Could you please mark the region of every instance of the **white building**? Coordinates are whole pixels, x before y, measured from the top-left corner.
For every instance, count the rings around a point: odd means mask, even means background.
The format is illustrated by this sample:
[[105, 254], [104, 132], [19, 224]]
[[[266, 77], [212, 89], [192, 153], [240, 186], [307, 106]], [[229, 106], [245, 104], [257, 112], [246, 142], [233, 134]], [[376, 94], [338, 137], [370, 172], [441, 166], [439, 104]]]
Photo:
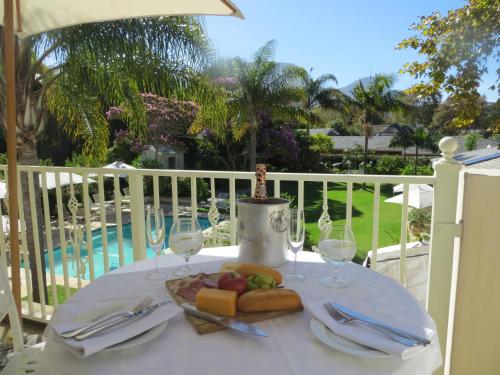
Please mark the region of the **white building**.
[[185, 152], [183, 147], [178, 145], [167, 145], [165, 146], [160, 146], [157, 154], [155, 147], [152, 146], [147, 150], [143, 152], [140, 156], [140, 160], [151, 159], [157, 159], [165, 169], [184, 169], [184, 154]]

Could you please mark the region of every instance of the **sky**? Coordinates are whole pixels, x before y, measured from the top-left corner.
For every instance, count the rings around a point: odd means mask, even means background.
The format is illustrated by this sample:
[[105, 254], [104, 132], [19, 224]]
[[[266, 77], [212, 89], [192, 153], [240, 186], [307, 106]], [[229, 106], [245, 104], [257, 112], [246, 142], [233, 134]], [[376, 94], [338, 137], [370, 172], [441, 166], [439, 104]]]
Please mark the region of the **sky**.
[[[255, 51], [269, 40], [277, 40], [276, 61], [295, 64], [307, 68], [313, 68], [313, 76], [332, 72], [338, 78], [338, 87], [345, 86], [360, 78], [380, 73], [397, 73], [404, 63], [417, 59], [417, 54], [411, 50], [399, 51], [394, 49], [398, 42], [412, 34], [408, 26], [417, 21], [419, 16], [428, 15], [437, 10], [444, 14], [449, 10], [462, 7], [466, 1], [460, 0], [233, 0], [245, 16], [245, 21], [231, 17], [206, 17], [207, 32], [214, 45], [218, 55], [222, 57], [238, 56], [249, 59]], [[495, 65], [490, 61], [488, 74], [484, 78], [479, 91], [491, 101], [495, 101], [498, 96], [496, 91], [487, 90], [495, 81]], [[414, 82], [410, 76], [398, 74], [395, 89], [405, 89]]]

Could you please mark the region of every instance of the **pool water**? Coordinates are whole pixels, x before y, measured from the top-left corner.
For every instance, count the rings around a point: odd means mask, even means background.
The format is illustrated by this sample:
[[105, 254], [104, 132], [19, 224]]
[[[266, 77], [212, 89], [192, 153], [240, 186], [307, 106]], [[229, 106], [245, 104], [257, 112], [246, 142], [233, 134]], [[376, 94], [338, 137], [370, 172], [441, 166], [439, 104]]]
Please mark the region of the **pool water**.
[[[96, 278], [104, 274], [104, 261], [101, 229], [92, 230], [92, 247], [94, 267], [94, 274]], [[120, 266], [119, 259], [117, 227], [107, 227], [107, 250], [110, 270], [116, 269]], [[128, 264], [133, 263], [133, 252], [131, 224], [122, 225], [123, 241], [124, 264]], [[64, 275], [63, 269], [62, 252], [60, 247], [54, 249], [54, 266], [56, 275]], [[168, 248], [168, 236], [173, 221], [171, 216], [165, 216], [165, 221], [167, 237], [165, 242]], [[67, 263], [69, 277], [77, 277], [76, 268], [70, 259]], [[197, 218], [202, 229], [208, 228], [210, 224], [207, 218]], [[146, 250], [148, 258], [153, 258], [155, 255], [154, 251], [150, 248], [146, 239]], [[45, 261], [47, 274], [51, 273], [48, 254], [45, 253]], [[72, 246], [67, 246], [66, 251], [69, 257], [73, 254], [74, 250]], [[90, 280], [89, 268], [87, 260], [85, 279]], [[85, 246], [81, 251], [81, 257], [85, 257], [89, 255]]]

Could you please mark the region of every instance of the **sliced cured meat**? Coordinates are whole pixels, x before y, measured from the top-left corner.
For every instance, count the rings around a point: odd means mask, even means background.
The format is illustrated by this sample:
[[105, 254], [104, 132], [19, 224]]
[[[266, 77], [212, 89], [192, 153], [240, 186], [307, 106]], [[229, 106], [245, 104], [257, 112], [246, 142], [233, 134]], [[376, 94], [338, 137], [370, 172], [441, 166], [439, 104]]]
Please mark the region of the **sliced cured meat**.
[[215, 281], [211, 279], [207, 278], [203, 279], [202, 280], [203, 284], [205, 287], [212, 288], [216, 288], [218, 287], [218, 283]]
[[200, 289], [205, 287], [212, 288], [216, 288], [218, 283], [208, 278], [206, 274], [199, 274], [196, 278], [192, 279], [189, 283], [183, 282], [182, 286], [177, 290], [176, 294], [180, 296], [189, 301], [194, 301], [196, 295]]
[[196, 294], [198, 291], [188, 286], [184, 286], [184, 287], [179, 288], [176, 294], [180, 296], [186, 300], [191, 301], [195, 301], [195, 298]]

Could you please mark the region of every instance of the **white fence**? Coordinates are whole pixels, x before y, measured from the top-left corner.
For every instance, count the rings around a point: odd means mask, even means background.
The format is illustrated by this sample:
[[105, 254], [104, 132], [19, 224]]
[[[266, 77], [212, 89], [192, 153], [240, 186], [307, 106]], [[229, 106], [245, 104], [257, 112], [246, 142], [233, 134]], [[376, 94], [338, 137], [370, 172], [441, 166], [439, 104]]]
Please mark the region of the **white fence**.
[[[180, 216], [179, 206], [189, 206], [188, 211], [196, 218], [201, 203], [197, 198], [197, 181], [203, 179], [208, 183], [210, 192], [207, 217], [213, 232], [214, 246], [219, 240], [217, 224], [221, 216], [217, 187], [224, 181], [228, 194], [224, 209], [230, 225], [226, 244], [236, 244], [236, 187], [245, 183], [248, 191], [254, 191], [255, 177], [253, 172], [122, 169], [46, 167], [38, 166], [19, 166], [19, 205], [21, 234], [20, 241], [24, 270], [25, 301], [23, 301], [23, 314], [28, 317], [44, 321], [50, 318], [53, 307], [57, 306], [57, 284], [61, 285], [65, 295], [69, 296], [73, 288], [80, 288], [111, 269], [146, 257], [146, 243], [144, 215], [145, 199], [157, 208], [167, 198], [173, 218]], [[448, 309], [441, 299], [450, 291], [441, 285], [451, 274], [451, 251], [453, 236], [446, 224], [452, 224], [455, 214], [459, 166], [450, 159], [457, 147], [450, 137], [440, 145], [444, 158], [438, 163], [435, 176], [399, 176], [268, 173], [267, 178], [275, 196], [280, 196], [282, 182], [286, 181], [297, 186], [297, 207], [304, 209], [305, 183], [314, 182], [322, 184], [322, 213], [317, 218], [319, 227], [330, 221], [328, 193], [329, 183], [346, 183], [346, 202], [345, 219], [347, 224], [352, 224], [353, 184], [373, 184], [373, 218], [371, 232], [372, 267], [376, 269], [379, 244], [380, 202], [382, 184], [404, 184], [400, 232], [401, 255], [400, 262], [400, 282], [405, 286], [405, 275], [409, 184], [430, 184], [435, 186], [431, 245], [438, 244], [442, 249], [431, 251], [431, 268], [428, 298], [430, 311], [444, 316]], [[52, 306], [48, 306], [44, 288], [39, 288], [35, 304], [31, 283], [30, 261], [36, 261], [38, 285], [43, 285], [42, 257], [47, 257], [46, 274], [47, 293], [51, 295]], [[0, 231], [0, 259], [5, 267], [8, 263], [8, 242], [5, 233]], [[179, 197], [179, 178], [189, 178], [189, 199]], [[116, 253], [110, 262], [108, 235], [111, 230]], [[123, 235], [128, 218], [130, 222], [131, 244], [126, 246], [129, 234]], [[95, 253], [92, 238], [100, 237], [99, 253]], [[36, 209], [36, 193], [41, 197], [41, 211]], [[33, 249], [27, 250], [28, 237], [33, 236]], [[145, 180], [151, 188], [150, 194], [144, 194]], [[30, 206], [30, 217], [25, 217], [24, 206]], [[0, 225], [5, 228], [5, 216], [0, 216]], [[7, 174], [6, 166], [0, 166], [0, 170]], [[80, 254], [83, 240], [85, 253]], [[73, 251], [66, 251], [71, 243]], [[180, 205], [180, 199], [187, 202]], [[35, 255], [29, 258], [29, 251]], [[110, 227], [108, 220], [114, 221]]]

